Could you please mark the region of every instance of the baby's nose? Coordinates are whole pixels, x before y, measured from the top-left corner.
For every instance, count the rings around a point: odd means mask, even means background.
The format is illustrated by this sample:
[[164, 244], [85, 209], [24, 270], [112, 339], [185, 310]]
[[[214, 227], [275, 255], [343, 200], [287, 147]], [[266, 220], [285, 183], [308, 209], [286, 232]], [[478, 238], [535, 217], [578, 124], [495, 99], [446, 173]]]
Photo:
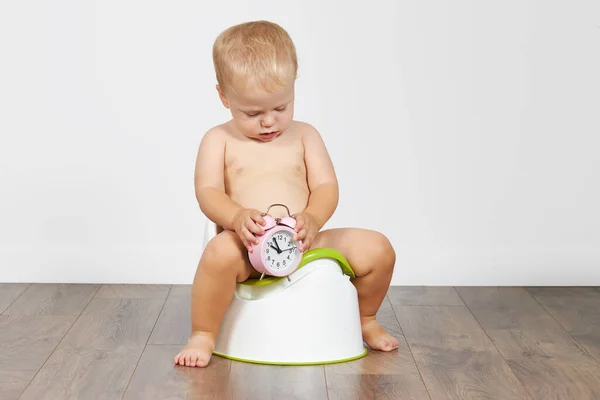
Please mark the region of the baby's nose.
[[275, 122], [275, 118], [273, 116], [267, 115], [262, 120], [262, 124], [264, 127], [268, 127], [273, 126]]

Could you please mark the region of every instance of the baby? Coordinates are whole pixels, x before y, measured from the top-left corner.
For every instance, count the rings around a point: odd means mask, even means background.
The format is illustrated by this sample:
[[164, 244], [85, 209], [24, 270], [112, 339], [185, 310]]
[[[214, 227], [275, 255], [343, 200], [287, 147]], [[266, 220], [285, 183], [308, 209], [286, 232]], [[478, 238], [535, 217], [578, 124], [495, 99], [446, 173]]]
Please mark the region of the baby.
[[[345, 256], [357, 276], [353, 281], [358, 294], [363, 339], [372, 349], [386, 351], [397, 349], [399, 343], [376, 321], [376, 314], [388, 290], [395, 262], [395, 252], [387, 238], [376, 231], [346, 228], [320, 231], [336, 209], [338, 201], [338, 184], [330, 156], [318, 131], [309, 124], [293, 120], [294, 108], [294, 87], [297, 74], [297, 61], [295, 47], [287, 32], [275, 23], [260, 21], [233, 26], [219, 35], [213, 47], [213, 57], [217, 80], [217, 90], [223, 105], [231, 111], [231, 120], [208, 131], [200, 142], [195, 169], [195, 187], [197, 200], [203, 213], [219, 227], [218, 233], [207, 245], [199, 262], [193, 284], [191, 302], [192, 332], [188, 343], [174, 359], [175, 364], [196, 367], [208, 366], [215, 344], [215, 339], [223, 316], [232, 298], [236, 283], [261, 276], [249, 263], [248, 251], [252, 251], [251, 243], [258, 244], [257, 235], [263, 234], [264, 218], [260, 215], [273, 203], [285, 204], [297, 220], [295, 240], [302, 240], [301, 251], [322, 247], [335, 249]], [[275, 207], [270, 210], [271, 217], [287, 216], [285, 208]]]

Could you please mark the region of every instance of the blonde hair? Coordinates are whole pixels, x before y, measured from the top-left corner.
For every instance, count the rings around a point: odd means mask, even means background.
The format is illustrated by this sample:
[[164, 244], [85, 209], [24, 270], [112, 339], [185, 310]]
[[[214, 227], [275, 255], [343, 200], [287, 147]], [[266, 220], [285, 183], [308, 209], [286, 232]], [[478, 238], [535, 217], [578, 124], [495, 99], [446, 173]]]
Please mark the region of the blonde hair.
[[297, 77], [298, 64], [295, 46], [288, 33], [280, 26], [274, 23], [266, 21], [252, 21], [230, 27], [218, 36], [213, 46], [213, 60], [218, 84], [224, 89], [232, 84], [243, 80], [248, 81], [252, 80], [266, 88], [274, 83], [284, 86], [291, 77], [294, 81]]

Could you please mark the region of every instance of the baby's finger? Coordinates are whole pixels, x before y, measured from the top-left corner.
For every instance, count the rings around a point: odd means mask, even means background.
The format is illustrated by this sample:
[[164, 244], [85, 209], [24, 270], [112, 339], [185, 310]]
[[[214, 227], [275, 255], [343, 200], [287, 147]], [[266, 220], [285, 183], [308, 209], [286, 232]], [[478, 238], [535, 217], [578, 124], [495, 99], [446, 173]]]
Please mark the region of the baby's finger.
[[304, 240], [306, 236], [307, 230], [304, 228], [303, 228], [295, 235], [294, 240], [296, 241], [300, 240]]
[[305, 222], [304, 217], [300, 215], [301, 216], [296, 217], [296, 223], [294, 229], [297, 233], [298, 232], [304, 227]]
[[300, 252], [304, 252], [306, 249], [310, 248], [311, 242], [312, 241], [308, 238], [304, 238], [306, 239], [303, 239], [301, 245], [299, 246], [299, 250]]
[[248, 241], [249, 245], [253, 243], [254, 244], [258, 244], [259, 242], [259, 240], [246, 228], [245, 227], [242, 231], [245, 239]]
[[260, 212], [256, 211], [255, 211], [251, 213], [250, 216], [252, 219], [253, 220], [261, 225], [265, 225], [265, 221]]
[[238, 235], [242, 243], [247, 250], [251, 252], [252, 251], [252, 247], [249, 241], [247, 240], [242, 232], [241, 231]]
[[257, 223], [250, 219], [249, 218], [246, 222], [245, 227], [251, 232], [255, 234], [261, 235], [265, 232], [264, 231]]

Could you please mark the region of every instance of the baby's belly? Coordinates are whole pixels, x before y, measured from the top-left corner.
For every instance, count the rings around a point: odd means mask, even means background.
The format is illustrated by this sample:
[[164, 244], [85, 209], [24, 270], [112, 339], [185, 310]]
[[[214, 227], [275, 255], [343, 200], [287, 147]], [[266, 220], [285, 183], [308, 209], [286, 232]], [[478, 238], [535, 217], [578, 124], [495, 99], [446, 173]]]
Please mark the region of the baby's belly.
[[[291, 178], [287, 178], [278, 177], [266, 179], [267, 178], [245, 179], [241, 177], [240, 178], [229, 182], [227, 190], [232, 200], [244, 207], [257, 209], [262, 212], [266, 212], [269, 206], [276, 203], [283, 204], [288, 207], [290, 214], [298, 213], [304, 210], [308, 203], [309, 191], [306, 183], [295, 177]], [[283, 207], [275, 206], [270, 209], [269, 214], [274, 217], [281, 217], [287, 215], [287, 210]]]

